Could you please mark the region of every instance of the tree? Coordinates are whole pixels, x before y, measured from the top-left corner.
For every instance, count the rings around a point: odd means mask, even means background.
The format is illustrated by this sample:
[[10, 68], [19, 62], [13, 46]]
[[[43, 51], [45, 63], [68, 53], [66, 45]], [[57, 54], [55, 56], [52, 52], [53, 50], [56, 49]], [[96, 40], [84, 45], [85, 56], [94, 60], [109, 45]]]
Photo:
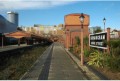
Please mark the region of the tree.
[[102, 32], [102, 29], [101, 28], [98, 28], [93, 32], [96, 33]]
[[80, 44], [80, 40], [78, 36], [75, 37], [76, 41], [78, 47]]
[[89, 39], [87, 35], [84, 39], [84, 45], [87, 46], [89, 45]]

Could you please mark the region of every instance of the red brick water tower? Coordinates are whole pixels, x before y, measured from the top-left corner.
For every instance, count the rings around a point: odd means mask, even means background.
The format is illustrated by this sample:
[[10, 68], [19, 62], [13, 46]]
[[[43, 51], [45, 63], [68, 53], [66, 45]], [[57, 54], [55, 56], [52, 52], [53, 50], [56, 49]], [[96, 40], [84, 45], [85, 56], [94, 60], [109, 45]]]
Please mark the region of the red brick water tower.
[[[81, 32], [82, 24], [80, 21], [80, 18], [81, 14], [79, 13], [75, 13], [71, 14], [65, 15], [64, 19], [65, 25], [65, 33], [66, 35], [65, 46], [67, 49], [72, 46], [75, 45], [76, 42], [75, 37], [79, 37], [80, 40], [81, 36]], [[85, 18], [84, 17], [83, 28], [83, 37], [89, 36], [89, 30], [88, 25], [89, 27], [89, 23], [90, 19], [89, 21], [89, 15], [85, 14], [83, 14]]]

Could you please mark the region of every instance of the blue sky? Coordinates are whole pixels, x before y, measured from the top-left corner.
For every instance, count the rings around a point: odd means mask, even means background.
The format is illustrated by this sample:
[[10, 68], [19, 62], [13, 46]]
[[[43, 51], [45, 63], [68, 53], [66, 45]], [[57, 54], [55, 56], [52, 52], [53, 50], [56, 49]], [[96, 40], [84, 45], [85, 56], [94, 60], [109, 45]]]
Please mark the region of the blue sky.
[[106, 20], [106, 27], [111, 27], [112, 29], [116, 29], [120, 30], [120, 1], [77, 1], [73, 0], [69, 1], [43, 1], [37, 0], [33, 1], [31, 0], [27, 1], [21, 0], [15, 1], [9, 0], [12, 2], [6, 1], [0, 1], [0, 5], [3, 5], [1, 6], [0, 7], [0, 14], [6, 17], [7, 16], [6, 12], [11, 10], [19, 13], [19, 26], [23, 25], [24, 26], [33, 26], [34, 24], [51, 25], [57, 25], [63, 23], [64, 25], [64, 16], [71, 13], [84, 13], [90, 15], [90, 26], [101, 26], [103, 29], [103, 19], [105, 16]]

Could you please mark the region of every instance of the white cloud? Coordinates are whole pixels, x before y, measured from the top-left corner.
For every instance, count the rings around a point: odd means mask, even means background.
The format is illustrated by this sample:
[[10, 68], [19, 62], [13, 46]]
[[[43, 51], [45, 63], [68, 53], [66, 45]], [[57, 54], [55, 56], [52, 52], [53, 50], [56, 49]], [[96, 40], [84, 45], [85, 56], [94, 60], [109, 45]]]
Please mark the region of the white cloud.
[[74, 0], [66, 0], [68, 1], [62, 0], [43, 0], [45, 1], [41, 0], [0, 0], [0, 9], [5, 10], [13, 10], [18, 9], [16, 10], [25, 9], [29, 9], [44, 8], [52, 7], [56, 6], [69, 4], [74, 2]]

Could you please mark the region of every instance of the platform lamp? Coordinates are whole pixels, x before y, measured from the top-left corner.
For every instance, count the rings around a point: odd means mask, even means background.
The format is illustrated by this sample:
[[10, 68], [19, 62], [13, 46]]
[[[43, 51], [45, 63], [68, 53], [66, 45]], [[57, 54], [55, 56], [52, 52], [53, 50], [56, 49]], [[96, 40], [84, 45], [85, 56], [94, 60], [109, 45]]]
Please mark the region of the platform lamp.
[[104, 33], [105, 31], [105, 27], [106, 19], [104, 17], [103, 21], [104, 25]]
[[81, 65], [85, 64], [84, 63], [84, 57], [83, 44], [83, 28], [84, 18], [85, 18], [83, 13], [82, 12], [80, 16], [79, 19], [80, 17], [81, 27]]

